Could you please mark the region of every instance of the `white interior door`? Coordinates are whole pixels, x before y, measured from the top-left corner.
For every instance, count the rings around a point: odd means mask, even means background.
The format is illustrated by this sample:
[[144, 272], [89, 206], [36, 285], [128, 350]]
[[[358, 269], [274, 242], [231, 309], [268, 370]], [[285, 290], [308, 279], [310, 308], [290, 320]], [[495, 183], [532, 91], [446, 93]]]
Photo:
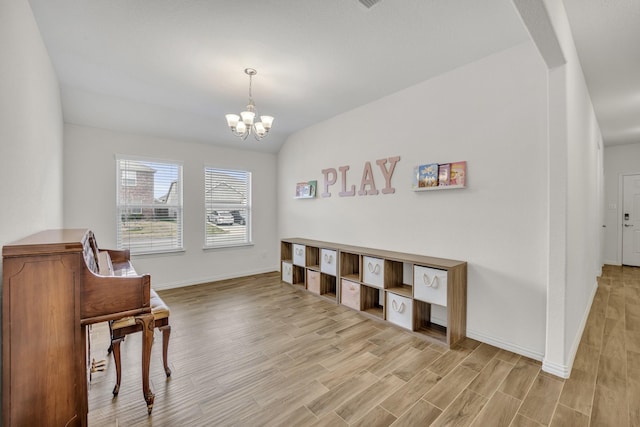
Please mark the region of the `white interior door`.
[[622, 238], [623, 242], [622, 253], [622, 265], [640, 266], [640, 175], [628, 175], [623, 177], [623, 187]]

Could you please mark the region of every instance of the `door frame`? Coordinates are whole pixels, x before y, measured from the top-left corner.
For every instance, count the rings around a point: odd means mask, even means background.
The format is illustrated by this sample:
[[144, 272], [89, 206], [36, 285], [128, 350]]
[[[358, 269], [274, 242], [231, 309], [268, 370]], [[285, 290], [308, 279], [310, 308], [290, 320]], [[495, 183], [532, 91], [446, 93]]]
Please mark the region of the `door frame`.
[[623, 227], [622, 218], [623, 205], [624, 183], [624, 177], [631, 176], [640, 175], [640, 171], [638, 172], [631, 172], [623, 173], [619, 174], [618, 197], [618, 204], [616, 225], [617, 229], [617, 239], [618, 243], [617, 248], [617, 261], [618, 265], [622, 265], [623, 259], [623, 236], [622, 225]]

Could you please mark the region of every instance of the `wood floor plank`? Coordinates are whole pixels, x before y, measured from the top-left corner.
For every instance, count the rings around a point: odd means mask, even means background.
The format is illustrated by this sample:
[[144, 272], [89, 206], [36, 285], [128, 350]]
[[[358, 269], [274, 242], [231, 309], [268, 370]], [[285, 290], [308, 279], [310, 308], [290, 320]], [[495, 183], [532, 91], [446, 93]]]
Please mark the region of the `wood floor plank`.
[[543, 425], [520, 414], [517, 414], [511, 424], [510, 427], [543, 427]]
[[346, 381], [361, 371], [366, 370], [380, 359], [368, 352], [359, 354], [341, 363], [333, 365], [333, 370], [319, 376], [318, 380], [327, 387], [332, 389]]
[[499, 388], [499, 390], [518, 399], [523, 400], [528, 392], [530, 387], [540, 370], [541, 369], [532, 364], [528, 363], [526, 359], [521, 358], [515, 365], [505, 379]]
[[400, 417], [393, 425], [393, 427], [405, 427], [426, 426], [430, 426], [439, 417], [442, 412], [439, 408], [423, 400], [419, 400], [418, 402]]
[[477, 427], [484, 427], [488, 426], [497, 427], [508, 427], [511, 423], [519, 408], [522, 402], [514, 397], [498, 391], [491, 398], [474, 421], [472, 426]]
[[640, 380], [636, 379], [629, 379], [628, 383], [627, 394], [627, 402], [629, 410], [629, 425], [635, 427], [640, 426]]
[[563, 386], [563, 381], [559, 379], [555, 379], [550, 376], [538, 374], [524, 400], [518, 412], [523, 415], [544, 425], [548, 425], [550, 422]]
[[431, 364], [428, 368], [433, 372], [444, 377], [467, 357], [473, 350], [465, 347], [456, 347], [445, 353]]
[[550, 427], [589, 427], [590, 420], [588, 416], [575, 410], [561, 404], [560, 403], [557, 407], [554, 415], [551, 422]]
[[502, 383], [508, 374], [512, 371], [513, 365], [496, 358], [494, 358], [481, 370], [479, 375], [472, 381], [468, 388], [488, 398], [492, 396], [497, 389]]
[[316, 416], [321, 416], [329, 412], [333, 411], [346, 400], [371, 386], [380, 380], [376, 376], [367, 371], [361, 371], [361, 372], [309, 403], [307, 406]]
[[322, 417], [316, 422], [310, 425], [310, 427], [348, 427], [349, 425], [333, 411], [326, 414]]
[[607, 388], [623, 392], [626, 387], [626, 373], [627, 369], [626, 362], [626, 358], [612, 357], [601, 355], [596, 380], [596, 385], [607, 387]]
[[376, 406], [364, 416], [354, 423], [351, 424], [352, 427], [386, 427], [391, 425], [397, 418], [393, 415], [381, 407], [380, 406]]
[[432, 425], [434, 427], [442, 427], [446, 426], [457, 427], [465, 427], [470, 425], [477, 416], [487, 402], [488, 399], [466, 388], [435, 421]]
[[566, 380], [560, 397], [559, 402], [568, 407], [578, 411], [588, 416], [591, 413], [593, 398], [595, 390], [597, 370], [589, 372], [573, 367], [570, 378]]
[[[605, 324], [601, 354], [608, 357], [617, 358], [621, 359], [625, 357], [626, 346], [625, 345], [625, 323], [623, 315], [616, 319], [608, 318], [605, 320]], [[624, 305], [622, 301], [622, 307], [620, 310], [621, 314], [625, 312]]]
[[625, 427], [629, 426], [629, 411], [625, 392], [618, 390], [612, 390], [600, 385], [596, 385], [593, 407], [591, 415], [591, 425], [596, 426], [608, 426]]
[[393, 375], [389, 374], [375, 383], [346, 401], [334, 411], [347, 422], [351, 423], [359, 419], [371, 410], [387, 397], [393, 393], [406, 383]]
[[472, 369], [479, 372], [495, 357], [499, 349], [490, 345], [483, 343], [479, 346], [462, 362], [462, 366]]
[[406, 410], [412, 406], [426, 394], [426, 393], [442, 378], [430, 371], [423, 369], [404, 385], [382, 402], [380, 406], [388, 411], [398, 417], [402, 415]]
[[515, 364], [521, 357], [520, 355], [507, 350], [501, 349], [500, 349], [496, 355], [495, 357], [508, 363]]
[[460, 365], [454, 369], [445, 377], [429, 390], [423, 398], [426, 401], [443, 410], [456, 398], [458, 394], [470, 384], [478, 374], [476, 371]]
[[440, 357], [442, 353], [430, 347], [426, 347], [419, 354], [396, 369], [392, 373], [405, 381], [409, 381], [417, 374], [422, 371], [425, 366], [428, 366]]

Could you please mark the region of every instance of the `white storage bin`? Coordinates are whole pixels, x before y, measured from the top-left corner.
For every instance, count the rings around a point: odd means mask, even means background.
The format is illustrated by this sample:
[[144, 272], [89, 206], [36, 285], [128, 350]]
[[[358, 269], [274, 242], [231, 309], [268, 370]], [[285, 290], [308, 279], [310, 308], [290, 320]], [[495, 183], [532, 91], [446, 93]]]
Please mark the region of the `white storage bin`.
[[365, 256], [363, 258], [363, 283], [375, 287], [380, 288], [384, 288], [384, 260], [382, 259]]
[[282, 271], [281, 269], [282, 277], [282, 281], [292, 284], [293, 282], [293, 267], [291, 263], [289, 262], [284, 262], [283, 260], [282, 265]]
[[413, 330], [413, 299], [398, 295], [391, 292], [386, 292], [387, 299], [386, 310], [387, 321], [393, 323], [406, 329]]
[[419, 266], [414, 266], [414, 298], [426, 302], [447, 307], [447, 272], [448, 271]]
[[306, 267], [306, 256], [305, 258], [306, 249], [304, 245], [297, 244], [293, 244], [293, 264], [299, 266]]
[[337, 253], [335, 250], [321, 249], [321, 261], [320, 259], [321, 272], [329, 275], [336, 276], [337, 268], [336, 269], [337, 261]]

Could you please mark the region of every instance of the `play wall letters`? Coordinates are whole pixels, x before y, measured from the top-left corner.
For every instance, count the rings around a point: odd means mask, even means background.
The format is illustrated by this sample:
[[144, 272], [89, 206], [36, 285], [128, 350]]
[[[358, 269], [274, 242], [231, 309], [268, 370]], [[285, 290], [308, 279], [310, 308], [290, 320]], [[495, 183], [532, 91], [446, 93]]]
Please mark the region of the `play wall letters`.
[[[390, 194], [395, 192], [395, 188], [391, 186], [391, 180], [396, 164], [400, 160], [399, 156], [376, 160], [376, 164], [378, 165], [385, 180], [385, 187], [381, 190], [382, 194]], [[369, 195], [378, 195], [379, 192], [376, 188], [371, 162], [367, 161], [364, 166], [359, 191], [356, 193], [360, 196]], [[337, 194], [341, 197], [350, 197], [355, 196], [356, 192], [355, 185], [352, 184], [347, 191], [347, 173], [350, 169], [350, 166], [341, 166], [337, 169], [340, 173], [341, 185], [341, 191]], [[324, 190], [321, 197], [332, 197], [329, 191], [329, 187], [335, 184], [338, 179], [338, 173], [335, 168], [328, 168], [322, 170], [324, 178]]]

